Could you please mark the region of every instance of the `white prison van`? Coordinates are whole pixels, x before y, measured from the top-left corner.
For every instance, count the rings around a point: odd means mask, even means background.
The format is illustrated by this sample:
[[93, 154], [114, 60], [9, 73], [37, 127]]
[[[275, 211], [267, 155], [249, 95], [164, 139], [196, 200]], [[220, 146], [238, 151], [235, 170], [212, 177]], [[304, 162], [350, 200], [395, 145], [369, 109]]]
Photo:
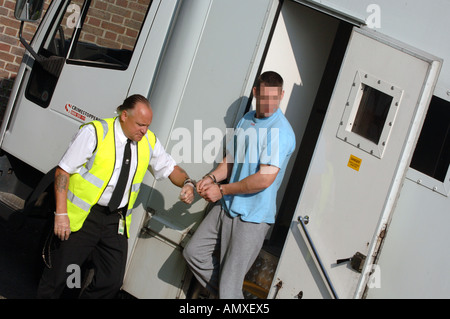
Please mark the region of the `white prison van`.
[[[2, 151], [44, 175], [55, 167], [79, 126], [95, 119], [115, 116], [114, 110], [128, 95], [139, 93], [148, 97], [154, 110], [154, 120], [150, 127], [177, 161], [196, 180], [213, 169], [222, 156], [226, 133], [252, 106], [251, 89], [255, 79], [262, 71], [273, 70], [284, 76], [286, 93], [281, 106], [296, 133], [297, 145], [279, 192], [277, 219], [255, 264], [247, 275], [244, 287], [247, 298], [450, 298], [450, 234], [450, 173], [449, 169], [450, 85], [450, 43], [446, 38], [450, 25], [447, 15], [450, 5], [447, 0], [422, 1], [354, 0], [149, 0], [145, 1], [53, 0], [24, 56], [1, 128], [0, 143]], [[208, 209], [207, 203], [198, 196], [189, 207], [178, 200], [178, 189], [168, 181], [156, 181], [149, 172], [144, 181], [133, 215], [128, 263], [123, 290], [135, 298], [190, 298], [194, 280], [182, 259], [182, 251]], [[16, 17], [24, 21], [37, 19], [43, 5], [40, 1], [18, 0]]]

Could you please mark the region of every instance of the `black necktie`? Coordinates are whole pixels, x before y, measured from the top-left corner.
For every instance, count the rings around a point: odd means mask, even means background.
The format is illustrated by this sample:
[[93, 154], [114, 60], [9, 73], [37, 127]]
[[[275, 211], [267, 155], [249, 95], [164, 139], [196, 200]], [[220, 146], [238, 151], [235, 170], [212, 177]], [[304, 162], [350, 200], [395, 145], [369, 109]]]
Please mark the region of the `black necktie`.
[[119, 208], [120, 203], [124, 195], [126, 186], [128, 179], [130, 169], [131, 161], [131, 149], [130, 144], [131, 140], [129, 138], [125, 147], [123, 160], [121, 169], [117, 184], [113, 192], [112, 196], [108, 205], [109, 209], [111, 212]]

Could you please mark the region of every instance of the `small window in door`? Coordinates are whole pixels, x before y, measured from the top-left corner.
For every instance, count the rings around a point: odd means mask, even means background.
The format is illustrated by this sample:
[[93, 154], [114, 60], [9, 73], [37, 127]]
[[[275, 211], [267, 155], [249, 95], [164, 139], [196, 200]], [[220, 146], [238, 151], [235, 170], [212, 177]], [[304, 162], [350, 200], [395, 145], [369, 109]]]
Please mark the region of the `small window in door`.
[[355, 119], [351, 131], [371, 141], [376, 144], [378, 144], [384, 127], [386, 123], [386, 119], [392, 103], [393, 97], [367, 85], [363, 84], [361, 88], [363, 92]]
[[358, 71], [355, 76], [353, 83], [351, 83], [349, 95], [338, 131], [337, 137], [354, 146], [367, 152], [376, 157], [381, 158], [388, 143], [390, 135], [401, 100], [403, 94], [403, 90], [383, 80], [362, 71]]

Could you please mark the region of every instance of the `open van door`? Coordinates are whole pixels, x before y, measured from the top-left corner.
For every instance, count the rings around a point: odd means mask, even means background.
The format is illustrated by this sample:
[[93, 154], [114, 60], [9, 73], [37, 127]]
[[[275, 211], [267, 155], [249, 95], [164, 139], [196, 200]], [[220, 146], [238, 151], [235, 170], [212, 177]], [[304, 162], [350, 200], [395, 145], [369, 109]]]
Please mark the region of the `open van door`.
[[374, 265], [376, 255], [405, 175], [428, 107], [441, 66], [440, 60], [368, 29], [354, 27], [327, 113], [279, 262], [268, 298], [343, 298], [362, 297], [366, 286], [376, 287], [375, 277], [380, 275]]

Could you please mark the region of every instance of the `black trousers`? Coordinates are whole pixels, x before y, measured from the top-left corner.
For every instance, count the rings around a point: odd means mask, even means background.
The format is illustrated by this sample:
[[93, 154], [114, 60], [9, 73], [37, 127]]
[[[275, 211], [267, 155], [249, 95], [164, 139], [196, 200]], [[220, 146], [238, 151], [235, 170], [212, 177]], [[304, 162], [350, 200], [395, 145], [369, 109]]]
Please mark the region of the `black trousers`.
[[94, 268], [94, 276], [91, 283], [82, 293], [80, 298], [89, 298], [94, 299], [115, 297], [122, 286], [127, 257], [128, 244], [125, 230], [124, 235], [118, 234], [118, 225], [121, 217], [118, 212], [111, 213], [106, 207], [95, 205], [79, 231], [72, 233], [67, 241], [60, 241], [55, 237], [58, 242], [55, 249], [50, 253], [51, 268], [45, 267], [38, 289], [37, 298], [59, 298], [66, 287], [73, 288], [73, 284], [77, 282], [73, 276], [79, 275], [75, 272], [82, 266], [87, 259], [91, 258]]

